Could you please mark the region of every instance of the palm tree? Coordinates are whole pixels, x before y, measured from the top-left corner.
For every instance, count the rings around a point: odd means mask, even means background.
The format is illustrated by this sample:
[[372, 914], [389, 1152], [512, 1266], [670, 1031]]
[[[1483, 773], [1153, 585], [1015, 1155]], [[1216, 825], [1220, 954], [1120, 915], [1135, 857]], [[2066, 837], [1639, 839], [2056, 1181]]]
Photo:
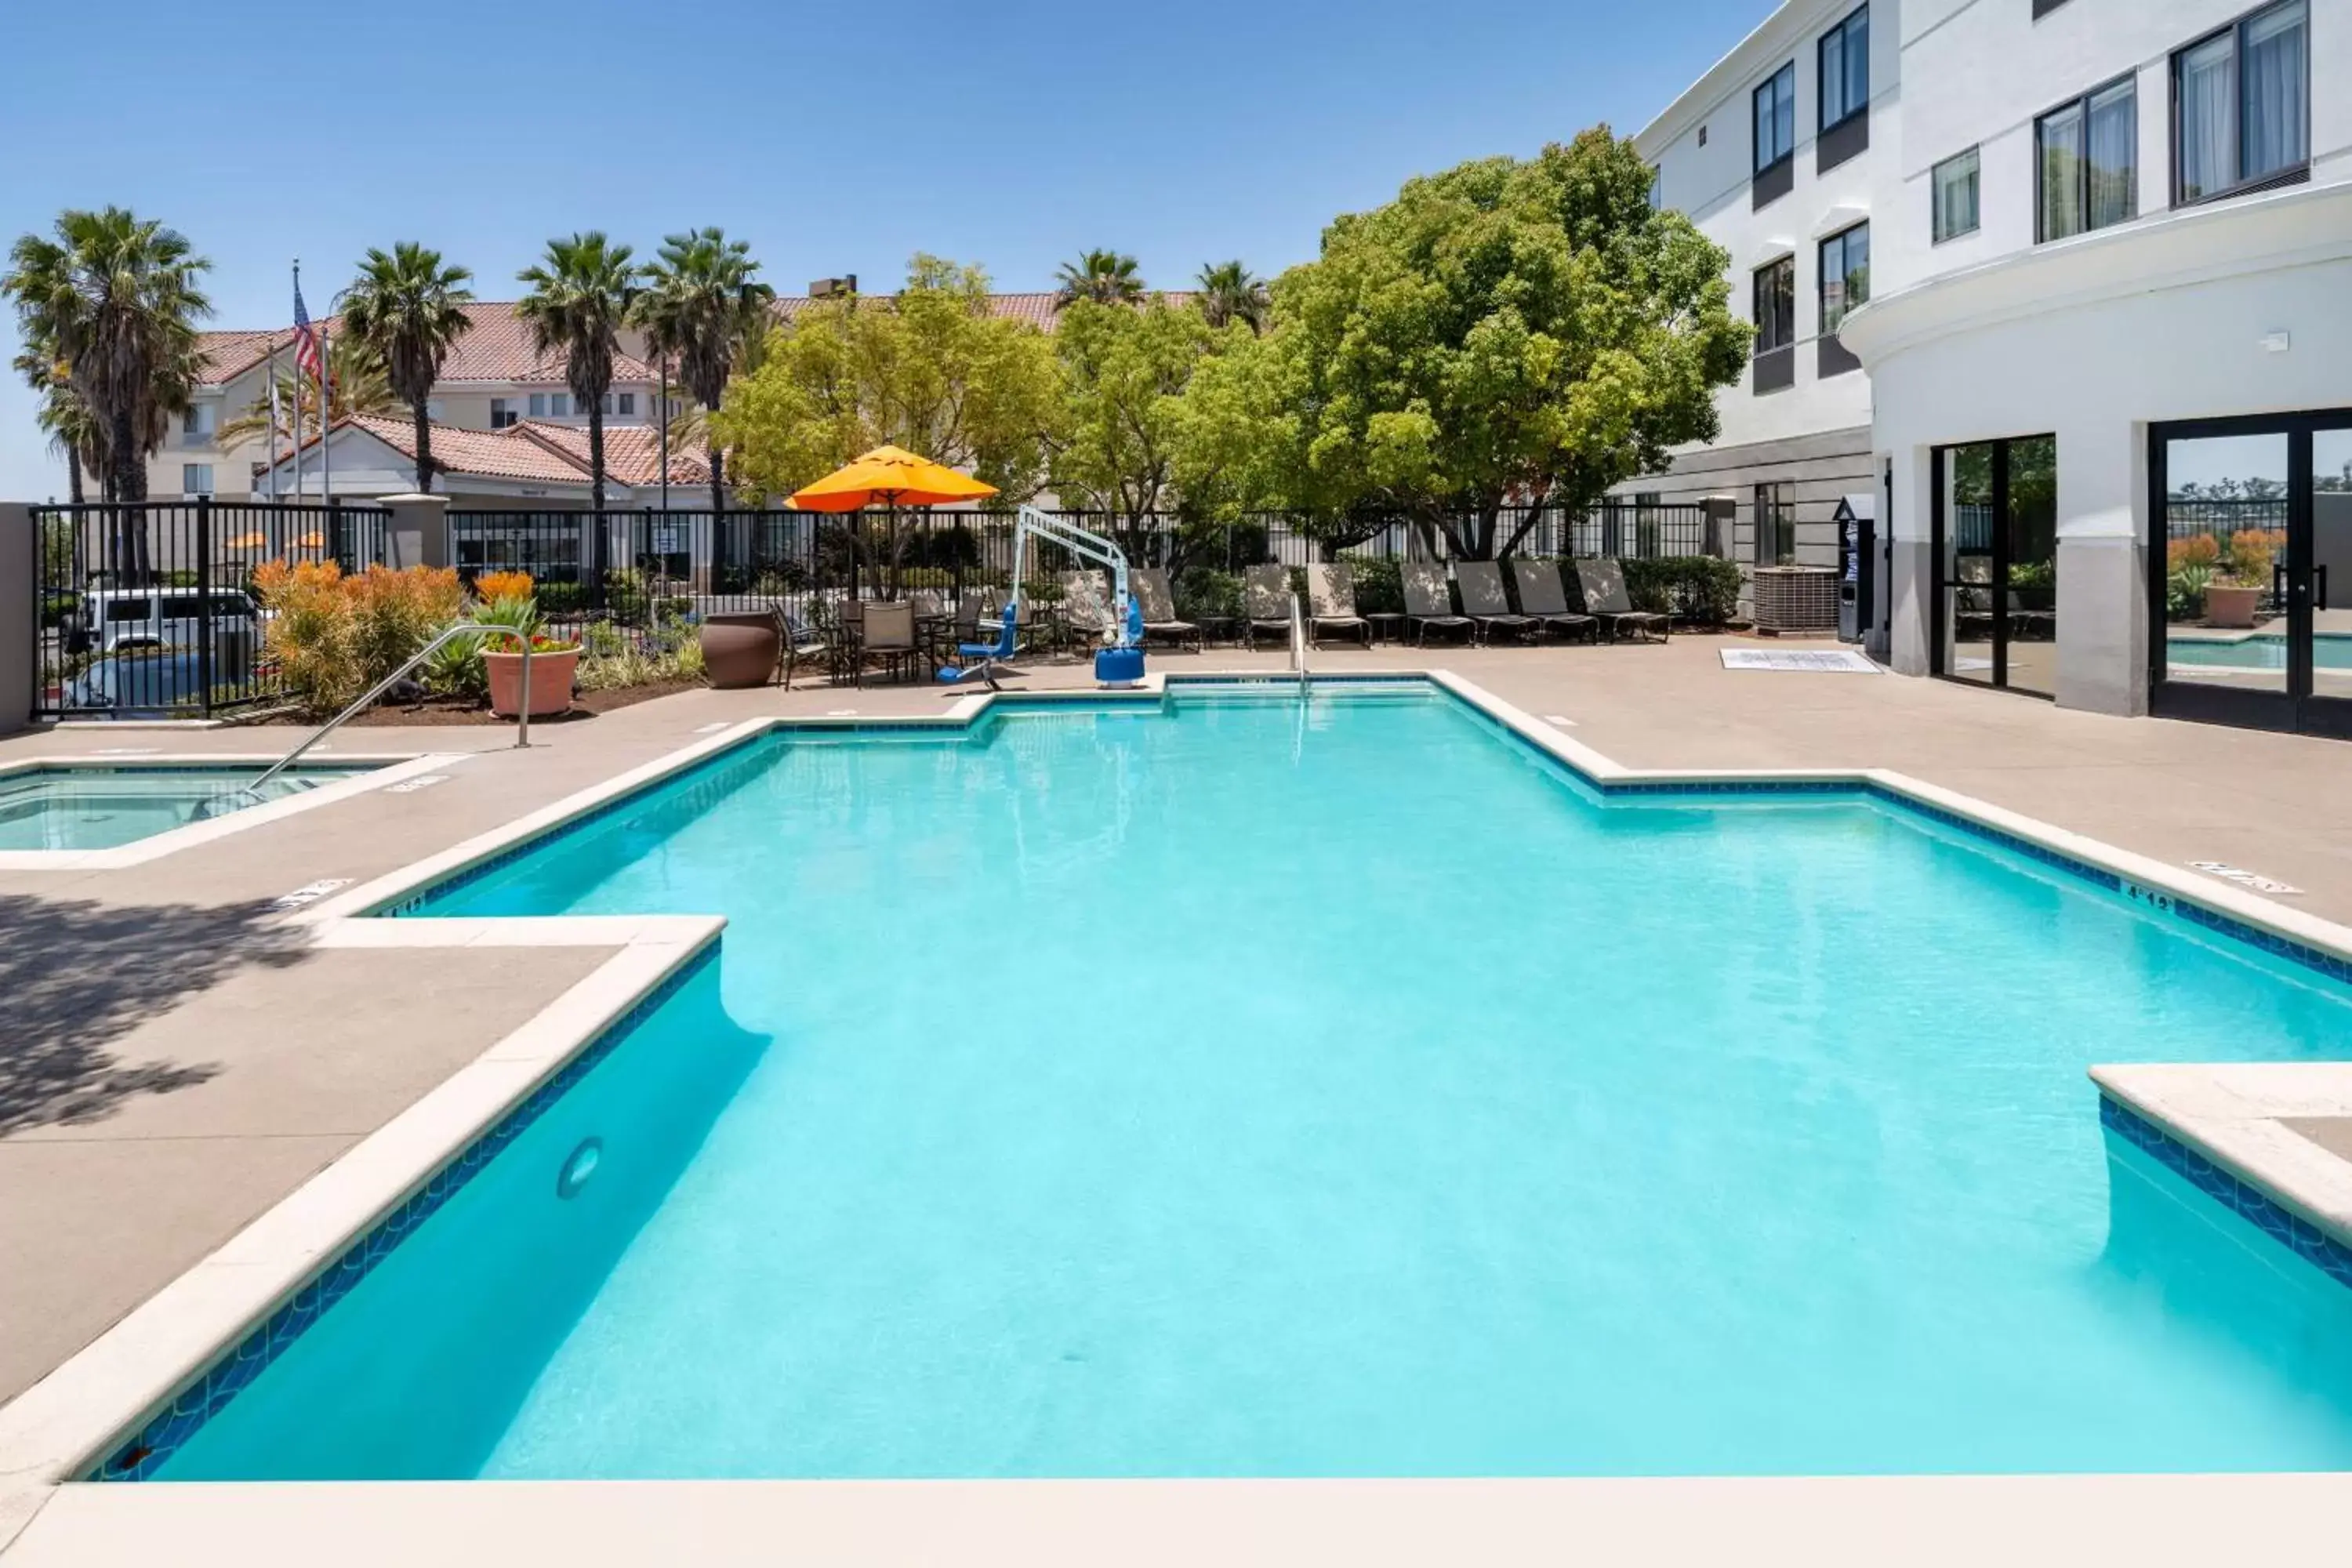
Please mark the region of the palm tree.
[[[760, 268], [744, 241], [728, 241], [719, 228], [710, 227], [666, 237], [656, 260], [646, 268], [646, 290], [635, 300], [632, 320], [645, 330], [650, 351], [677, 359], [679, 382], [703, 411], [718, 408], [736, 366], [766, 329], [775, 290], [752, 277]], [[714, 514], [725, 510], [723, 452], [714, 445], [708, 452]]]
[[70, 502], [79, 506], [85, 501], [84, 471], [102, 472], [104, 461], [101, 430], [70, 384], [69, 368], [47, 345], [33, 345], [16, 354], [11, 364], [39, 398], [35, 420], [53, 450], [62, 453], [68, 463]]
[[[353, 336], [332, 335], [327, 347], [331, 395], [325, 422], [328, 426], [354, 415], [390, 416], [407, 411], [409, 405], [394, 392], [383, 366], [373, 349]], [[276, 377], [281, 418], [299, 417], [295, 426], [280, 426], [286, 435], [305, 441], [319, 434], [318, 387], [289, 357]], [[279, 461], [276, 431], [270, 429], [271, 402], [267, 386], [243, 415], [222, 425], [214, 438], [222, 450], [231, 450], [247, 441], [268, 438], [268, 460]]]
[[[52, 346], [82, 405], [103, 430], [107, 488], [117, 501], [146, 499], [145, 458], [160, 447], [172, 416], [186, 408], [197, 369], [194, 321], [210, 313], [211, 304], [196, 285], [209, 265], [179, 233], [119, 207], [100, 211], [67, 210], [55, 221], [53, 240], [27, 233], [15, 243], [0, 290], [16, 303], [24, 342]], [[146, 570], [146, 534], [140, 525], [125, 539], [133, 570]]]
[[1247, 323], [1254, 334], [1262, 332], [1270, 311], [1270, 299], [1265, 283], [1250, 273], [1240, 259], [1203, 266], [1197, 279], [1199, 306], [1211, 325], [1221, 329], [1237, 320]]
[[1074, 263], [1065, 263], [1057, 272], [1056, 311], [1082, 300], [1108, 304], [1138, 303], [1146, 292], [1135, 258], [1108, 250], [1087, 250]]
[[[602, 232], [593, 231], [550, 241], [542, 260], [517, 275], [531, 289], [517, 305], [517, 314], [531, 327], [539, 354], [561, 353], [566, 357], [565, 378], [575, 406], [586, 410], [589, 426], [593, 510], [602, 518], [605, 496], [603, 399], [611, 385], [618, 328], [629, 316], [637, 276], [630, 247], [612, 244]], [[607, 531], [600, 521], [594, 530], [594, 568], [601, 584], [608, 546]]]
[[413, 416], [416, 489], [428, 494], [433, 485], [428, 400], [454, 344], [475, 324], [465, 307], [473, 301], [467, 268], [444, 265], [440, 254], [413, 242], [397, 242], [391, 255], [372, 247], [341, 300], [343, 331], [350, 340], [364, 345], [382, 368], [391, 391], [406, 404]]

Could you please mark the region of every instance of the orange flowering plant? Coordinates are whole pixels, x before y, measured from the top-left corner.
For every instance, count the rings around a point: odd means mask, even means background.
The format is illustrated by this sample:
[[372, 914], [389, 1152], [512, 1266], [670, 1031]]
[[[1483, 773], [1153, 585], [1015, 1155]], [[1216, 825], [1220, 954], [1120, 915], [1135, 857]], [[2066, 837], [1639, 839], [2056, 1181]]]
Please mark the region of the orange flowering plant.
[[346, 576], [334, 561], [289, 563], [281, 559], [266, 562], [254, 573], [254, 587], [268, 614], [264, 641], [294, 697], [313, 713], [331, 712], [345, 705], [410, 658], [439, 628], [454, 619], [463, 605], [463, 592], [454, 569], [419, 567], [399, 570], [373, 564], [359, 574]]

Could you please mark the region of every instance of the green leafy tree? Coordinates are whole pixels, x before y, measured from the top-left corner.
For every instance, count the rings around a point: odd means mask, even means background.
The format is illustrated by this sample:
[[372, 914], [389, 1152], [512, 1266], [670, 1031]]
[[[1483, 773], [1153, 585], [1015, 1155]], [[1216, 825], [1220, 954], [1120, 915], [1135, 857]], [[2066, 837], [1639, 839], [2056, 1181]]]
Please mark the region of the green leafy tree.
[[1534, 521], [1532, 510], [1506, 526], [1506, 506], [1588, 507], [1617, 482], [1662, 468], [1672, 447], [1713, 439], [1719, 429], [1711, 395], [1741, 374], [1753, 330], [1728, 310], [1727, 257], [1677, 214], [1650, 208], [1648, 165], [1604, 126], [1525, 161], [1492, 158], [1407, 183], [1393, 203], [1330, 225], [1319, 258], [1276, 280], [1271, 330], [1195, 383], [1185, 470], [1215, 461], [1257, 502], [1298, 508], [1325, 531], [1363, 531], [1370, 515], [1402, 516], [1472, 559], [1507, 555]]
[[391, 254], [371, 247], [361, 265], [358, 277], [342, 296], [342, 335], [363, 346], [381, 369], [391, 392], [407, 405], [413, 418], [416, 490], [427, 494], [433, 487], [428, 401], [451, 351], [474, 324], [465, 307], [473, 301], [467, 268], [445, 265], [439, 253], [412, 242], [397, 242]]
[[[910, 263], [905, 289], [893, 300], [835, 299], [813, 303], [792, 326], [771, 331], [758, 368], [734, 377], [709, 424], [712, 436], [736, 451], [739, 485], [762, 499], [788, 494], [877, 446], [889, 443], [976, 476], [1016, 501], [1034, 494], [1043, 480], [1049, 444], [1063, 418], [1061, 373], [1052, 343], [1033, 326], [993, 315], [984, 271], [919, 254]], [[904, 550], [905, 531], [895, 525], [881, 546], [894, 564]]]
[[84, 472], [99, 472], [104, 465], [103, 432], [71, 384], [69, 366], [57, 356], [53, 344], [37, 344], [19, 351], [11, 364], [37, 395], [36, 423], [50, 447], [67, 458], [70, 501], [78, 506], [85, 501]]
[[1254, 333], [1262, 332], [1271, 313], [1271, 298], [1266, 285], [1237, 260], [1204, 266], [1198, 277], [1196, 300], [1201, 311], [1212, 326], [1222, 328], [1239, 321]]
[[1146, 292], [1136, 258], [1112, 250], [1087, 250], [1075, 262], [1063, 264], [1057, 273], [1056, 310], [1060, 310], [1082, 300], [1110, 305], [1140, 303]]
[[[517, 305], [517, 315], [531, 326], [537, 353], [565, 356], [565, 381], [576, 408], [584, 409], [588, 419], [593, 511], [602, 515], [606, 502], [603, 399], [611, 387], [618, 346], [617, 331], [629, 317], [638, 273], [630, 247], [613, 243], [601, 232], [591, 231], [550, 241], [541, 261], [517, 275], [530, 290]], [[607, 530], [595, 527], [595, 569], [600, 580], [606, 565]]]
[[1142, 540], [1148, 521], [1175, 502], [1175, 467], [1185, 390], [1202, 362], [1230, 340], [1199, 312], [1155, 296], [1142, 309], [1081, 301], [1064, 311], [1055, 340], [1066, 374], [1066, 417], [1051, 464], [1052, 488], [1066, 505], [1108, 512], [1130, 543]]
[[[634, 320], [645, 330], [651, 351], [677, 359], [680, 383], [702, 410], [719, 407], [731, 375], [767, 328], [775, 290], [754, 278], [760, 268], [744, 241], [729, 241], [719, 228], [711, 227], [667, 237], [656, 260], [646, 268], [646, 289], [635, 300]], [[714, 511], [725, 508], [724, 447], [715, 443], [708, 447]]]
[[[187, 407], [197, 372], [194, 322], [211, 312], [211, 304], [197, 284], [209, 265], [181, 234], [123, 208], [109, 207], [100, 211], [67, 210], [56, 219], [51, 238], [27, 233], [16, 241], [0, 289], [16, 308], [24, 342], [47, 346], [67, 368], [67, 382], [102, 432], [107, 498], [129, 502], [146, 499], [146, 458], [162, 446], [172, 416]], [[131, 523], [124, 541], [128, 569], [143, 574], [148, 567], [144, 526]]]

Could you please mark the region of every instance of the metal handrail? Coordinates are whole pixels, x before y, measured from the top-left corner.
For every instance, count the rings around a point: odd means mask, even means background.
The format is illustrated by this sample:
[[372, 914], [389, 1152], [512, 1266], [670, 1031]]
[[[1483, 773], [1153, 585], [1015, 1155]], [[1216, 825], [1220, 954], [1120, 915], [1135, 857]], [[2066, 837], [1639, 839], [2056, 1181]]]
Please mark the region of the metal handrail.
[[1290, 595], [1291, 667], [1297, 679], [1300, 694], [1305, 695], [1308, 679], [1308, 642], [1305, 612], [1299, 595], [1294, 593]]
[[460, 635], [516, 637], [522, 648], [517, 749], [528, 749], [530, 708], [531, 651], [530, 637], [519, 628], [459, 621], [437, 633], [416, 653], [248, 784], [240, 793], [254, 794], [299, 760], [342, 723], [369, 706], [445, 643]]

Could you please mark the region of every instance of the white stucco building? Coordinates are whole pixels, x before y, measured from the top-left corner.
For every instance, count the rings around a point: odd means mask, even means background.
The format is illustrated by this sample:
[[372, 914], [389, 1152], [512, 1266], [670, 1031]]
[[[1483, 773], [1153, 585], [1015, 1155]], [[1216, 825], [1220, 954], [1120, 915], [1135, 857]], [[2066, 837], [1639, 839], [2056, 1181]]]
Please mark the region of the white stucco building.
[[[1736, 296], [1770, 302], [1750, 281], [1781, 250], [1795, 263], [1795, 385], [1759, 393], [1763, 359], [1723, 398], [1724, 440], [1674, 465], [1704, 493], [1736, 495], [1777, 463], [1804, 493], [1815, 468], [1833, 469], [1832, 489], [1869, 480], [1891, 548], [1881, 605], [1895, 668], [2051, 696], [2064, 705], [2352, 733], [2352, 0], [1871, 0], [1869, 149], [1808, 184], [1818, 150], [1822, 37], [1848, 14], [1837, 5], [1786, 5], [1642, 136], [1661, 168], [1661, 195], [1731, 250]], [[1757, 132], [1729, 113], [1786, 64], [1794, 64], [1799, 137], [1789, 194], [1732, 190], [1727, 157]], [[1863, 369], [1842, 376], [1817, 363], [1828, 261], [1818, 242], [1859, 207], [1869, 224], [1868, 300], [1839, 323], [1835, 341]], [[1857, 410], [1868, 444], [1852, 454]]]

